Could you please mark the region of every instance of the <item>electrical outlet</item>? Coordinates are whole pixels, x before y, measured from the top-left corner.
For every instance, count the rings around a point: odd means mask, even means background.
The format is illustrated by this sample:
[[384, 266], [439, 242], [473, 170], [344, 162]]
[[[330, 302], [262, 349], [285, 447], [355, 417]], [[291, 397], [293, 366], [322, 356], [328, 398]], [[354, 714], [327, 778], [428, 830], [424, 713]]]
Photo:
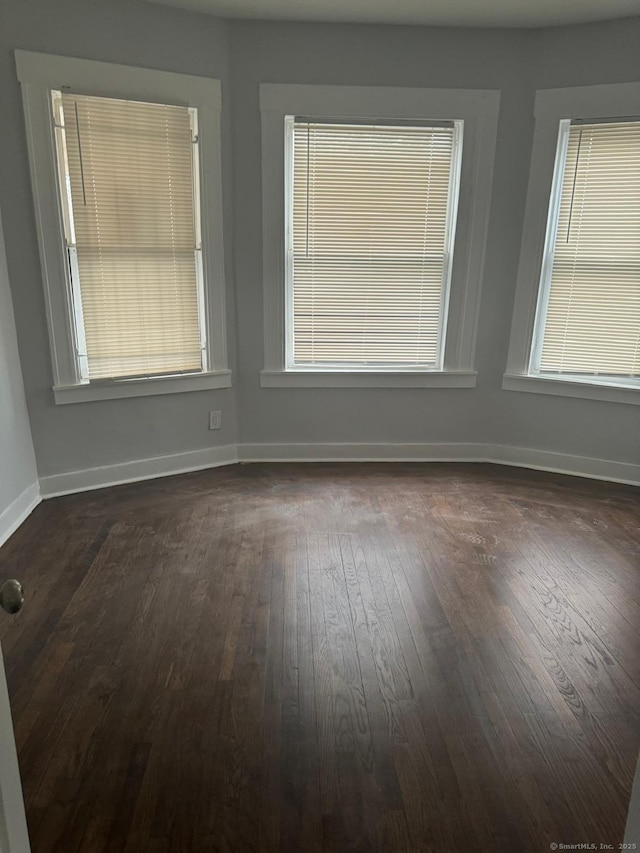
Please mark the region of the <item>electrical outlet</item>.
[[209, 416], [209, 430], [217, 430], [221, 428], [222, 420], [222, 413], [219, 409], [215, 411], [210, 411]]

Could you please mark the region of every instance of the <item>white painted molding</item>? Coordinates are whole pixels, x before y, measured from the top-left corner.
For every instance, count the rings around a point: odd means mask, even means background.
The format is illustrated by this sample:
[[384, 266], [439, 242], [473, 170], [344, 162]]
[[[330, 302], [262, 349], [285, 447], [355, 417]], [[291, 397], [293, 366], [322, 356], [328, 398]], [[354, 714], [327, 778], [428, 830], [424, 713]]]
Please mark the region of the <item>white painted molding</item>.
[[534, 114], [537, 118], [541, 116], [559, 120], [563, 118], [614, 118], [629, 115], [636, 115], [640, 101], [640, 82], [630, 82], [540, 90], [536, 91]]
[[56, 404], [68, 404], [100, 400], [159, 395], [225, 388], [232, 387], [231, 370], [218, 370], [195, 374], [186, 374], [182, 376], [164, 377], [130, 380], [115, 380], [67, 386], [54, 386], [53, 391]]
[[166, 476], [197, 471], [237, 463], [237, 449], [235, 445], [223, 445], [223, 446], [199, 449], [180, 453], [73, 471], [42, 477], [40, 481], [40, 490], [43, 498], [48, 498]]
[[263, 112], [322, 115], [350, 118], [354, 116], [373, 119], [380, 116], [381, 104], [386, 118], [419, 119], [427, 116], [431, 119], [446, 120], [463, 116], [482, 116], [497, 109], [500, 97], [499, 90], [461, 89], [440, 89], [409, 87], [392, 87], [292, 84], [271, 84], [265, 83], [260, 85], [260, 105]]
[[24, 804], [9, 697], [6, 680], [2, 649], [0, 647], [0, 850], [4, 853], [30, 853], [31, 849], [26, 821]]
[[478, 443], [250, 443], [238, 445], [226, 445], [58, 474], [40, 478], [40, 492], [46, 498], [239, 463], [274, 462], [368, 462], [455, 462], [488, 463], [519, 467], [635, 485], [640, 485], [640, 465], [526, 448]]
[[[542, 90], [536, 92], [535, 113], [536, 117], [517, 279], [506, 374], [510, 381], [507, 390], [534, 391], [534, 386], [516, 388], [511, 381], [515, 377], [528, 377], [540, 285], [550, 202], [556, 164], [561, 120], [608, 118], [637, 115], [640, 103], [640, 83], [617, 83], [602, 85]], [[557, 390], [548, 393], [561, 393]]]
[[280, 444], [245, 444], [237, 446], [239, 462], [286, 461], [371, 461], [460, 462], [491, 463], [636, 485], [640, 485], [640, 465], [541, 450], [503, 445], [472, 443], [410, 443], [404, 444], [382, 443], [373, 444], [357, 443], [343, 443], [307, 444], [284, 443]]
[[606, 385], [593, 382], [572, 380], [567, 377], [556, 378], [552, 377], [528, 375], [514, 375], [504, 374], [502, 386], [503, 390], [571, 397], [640, 405], [640, 385]]
[[636, 849], [636, 845], [640, 845], [640, 756], [639, 756], [631, 794], [628, 814], [624, 838], [624, 842], [629, 850]]
[[474, 371], [340, 371], [291, 370], [283, 371], [274, 371], [262, 370], [260, 382], [261, 387], [298, 388], [320, 387], [325, 388], [360, 388], [365, 387], [388, 388], [476, 388], [478, 374]]
[[193, 96], [210, 102], [213, 108], [219, 111], [222, 106], [221, 81], [212, 78], [146, 68], [22, 50], [15, 50], [17, 76], [20, 82], [47, 87], [54, 81], [57, 88], [86, 89], [97, 95], [110, 96], [116, 91], [134, 88], [139, 96], [160, 101], [169, 98], [178, 104], [188, 103]]
[[[444, 370], [471, 373], [474, 367], [476, 333], [484, 264], [500, 98], [498, 90], [482, 90], [331, 86], [296, 84], [260, 84], [262, 147], [263, 286], [264, 369], [262, 387], [281, 387], [273, 378], [276, 373], [284, 373], [286, 364], [285, 233], [285, 116], [300, 114], [317, 117], [370, 119], [389, 118], [464, 121], [459, 199], [444, 352]], [[303, 386], [306, 374], [300, 373], [295, 387], [317, 387], [318, 383], [311, 380]]]
[[640, 464], [635, 464], [535, 449], [501, 445], [487, 444], [485, 448], [485, 457], [482, 461], [497, 464], [531, 469], [632, 485], [640, 486]]
[[0, 515], [0, 546], [4, 544], [15, 531], [26, 519], [42, 500], [39, 484], [37, 482], [29, 485]]
[[[52, 123], [51, 90], [68, 87], [72, 91], [103, 97], [140, 99], [154, 102], [195, 107], [198, 111], [198, 131], [201, 181], [200, 188], [202, 232], [205, 236], [202, 246], [207, 349], [208, 387], [228, 387], [226, 329], [224, 251], [222, 197], [221, 119], [222, 92], [220, 80], [149, 69], [17, 50], [15, 54], [17, 72], [22, 90], [34, 206], [49, 335], [56, 403], [77, 402], [90, 399], [110, 399], [120, 396], [134, 396], [130, 386], [112, 384], [108, 390], [89, 392], [81, 383], [75, 355], [74, 312], [67, 257], [64, 248]], [[150, 386], [142, 379], [138, 396], [154, 393], [162, 386]], [[179, 391], [193, 390], [183, 378]]]
[[380, 461], [391, 462], [402, 461], [431, 462], [448, 461], [473, 462], [484, 461], [484, 445], [469, 443], [276, 443], [272, 444], [244, 444], [238, 446], [239, 462], [288, 461], [294, 462], [314, 461], [323, 462], [346, 461]]

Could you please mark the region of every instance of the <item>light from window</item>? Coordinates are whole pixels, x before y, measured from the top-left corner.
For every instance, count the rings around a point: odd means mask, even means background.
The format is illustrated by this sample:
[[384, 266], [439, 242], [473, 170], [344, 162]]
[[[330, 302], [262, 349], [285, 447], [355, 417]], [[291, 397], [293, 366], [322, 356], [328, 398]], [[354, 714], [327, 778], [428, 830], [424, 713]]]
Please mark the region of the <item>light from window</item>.
[[83, 381], [190, 373], [206, 370], [202, 290], [197, 133], [197, 110], [188, 107], [52, 92], [61, 201], [72, 294], [78, 372]]
[[574, 123], [563, 121], [561, 127], [531, 363], [531, 374], [566, 376], [603, 383], [634, 383], [640, 376], [640, 122]]
[[338, 123], [287, 117], [285, 138], [289, 165], [287, 227], [287, 368], [292, 369], [426, 370], [442, 368], [448, 294], [454, 237], [460, 165], [462, 121], [436, 125]]

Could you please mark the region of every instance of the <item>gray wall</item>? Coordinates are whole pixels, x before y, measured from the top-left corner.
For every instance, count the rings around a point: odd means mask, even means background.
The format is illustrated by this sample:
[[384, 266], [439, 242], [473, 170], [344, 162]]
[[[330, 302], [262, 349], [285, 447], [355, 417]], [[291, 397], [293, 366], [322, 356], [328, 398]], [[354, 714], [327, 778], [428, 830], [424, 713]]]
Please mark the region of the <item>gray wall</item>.
[[[243, 441], [376, 442], [486, 441], [636, 463], [640, 460], [640, 410], [637, 406], [502, 391], [517, 270], [533, 128], [533, 101], [536, 88], [640, 80], [640, 21], [635, 19], [611, 23], [537, 31], [441, 29], [251, 23], [233, 23], [231, 31], [231, 67], [234, 128], [235, 228], [245, 236], [236, 253], [236, 294], [238, 309], [239, 419]], [[258, 376], [262, 361], [261, 292], [261, 189], [258, 87], [261, 82], [347, 84], [501, 89], [502, 97], [490, 222], [477, 347], [478, 388], [473, 390], [351, 389], [260, 389]]]
[[[502, 391], [520, 243], [533, 126], [532, 111], [535, 88], [640, 80], [640, 20], [535, 31], [447, 29], [223, 21], [136, 0], [4, 0], [4, 21], [0, 21], [0, 207], [4, 213], [9, 265], [24, 376], [39, 471], [42, 476], [242, 440], [249, 442], [495, 442], [630, 462], [639, 461], [639, 407]], [[260, 389], [259, 374], [262, 364], [261, 161], [258, 86], [263, 82], [486, 88], [501, 89], [502, 101], [477, 352], [478, 388], [473, 390], [375, 389]], [[218, 77], [223, 83], [224, 117], [223, 161], [230, 341], [235, 388], [229, 390], [55, 406], [51, 391], [51, 372], [20, 96], [13, 60], [15, 47]], [[207, 431], [207, 411], [221, 407], [225, 424], [220, 432]]]
[[[235, 389], [55, 406], [51, 389], [52, 377], [20, 91], [16, 76], [13, 51], [17, 48], [214, 77], [222, 79], [224, 136], [223, 145], [225, 214], [231, 219], [231, 154], [228, 100], [228, 59], [226, 24], [208, 16], [196, 15], [136, 0], [5, 0], [4, 19], [0, 21], [0, 178], [0, 207], [4, 214], [8, 261], [26, 391], [40, 476], [230, 443], [236, 440]], [[233, 288], [228, 289], [228, 320], [232, 366], [234, 358], [234, 333]], [[223, 429], [213, 432], [208, 431], [208, 412], [212, 409], [223, 409]], [[232, 281], [232, 244], [230, 229], [225, 229], [227, 280]]]
[[[640, 406], [591, 401], [503, 391], [501, 401], [496, 403], [499, 413], [496, 426], [500, 431], [497, 440], [515, 445], [532, 447], [633, 463], [640, 463]], [[535, 32], [532, 39], [532, 85], [534, 89], [640, 81], [640, 18], [604, 24], [557, 28]], [[512, 307], [513, 281], [504, 283], [502, 288], [504, 312], [498, 312], [496, 330], [508, 322]], [[491, 366], [494, 377], [504, 367], [506, 350], [502, 348]], [[485, 327], [490, 323], [485, 312]]]
[[6, 265], [2, 225], [0, 220], [0, 516], [22, 493], [25, 489], [37, 481], [37, 474], [17, 345], [12, 302]]
[[[527, 47], [531, 38], [519, 31], [431, 29], [422, 28], [257, 24], [234, 24], [231, 45], [234, 116], [234, 157], [236, 234], [241, 226], [249, 244], [261, 247], [260, 123], [258, 85], [263, 82], [444, 87], [459, 88], [493, 88], [502, 90], [498, 148], [484, 299], [493, 306], [497, 284], [515, 280], [530, 145], [532, 94], [528, 85]], [[239, 403], [241, 432], [244, 441], [411, 442], [489, 441], [494, 423], [487, 405], [487, 389], [496, 385], [496, 376], [481, 375], [480, 388], [472, 390], [376, 389], [259, 389], [257, 380], [262, 358], [261, 303], [261, 251], [241, 252], [239, 244], [236, 260], [240, 378]], [[479, 344], [479, 367], [484, 371], [493, 352], [496, 324], [482, 321]], [[498, 345], [503, 348], [502, 328]]]

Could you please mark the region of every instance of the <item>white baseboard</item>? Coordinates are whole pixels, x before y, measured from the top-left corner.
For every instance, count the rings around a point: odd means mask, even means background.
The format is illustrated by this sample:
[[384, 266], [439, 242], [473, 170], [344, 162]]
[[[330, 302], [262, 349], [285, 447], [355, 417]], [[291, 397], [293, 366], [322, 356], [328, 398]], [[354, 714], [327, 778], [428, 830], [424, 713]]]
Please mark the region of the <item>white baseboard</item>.
[[640, 482], [640, 464], [635, 464], [535, 449], [490, 444], [486, 445], [484, 461], [508, 466], [525, 468], [638, 486]]
[[31, 513], [42, 500], [39, 485], [37, 482], [29, 485], [0, 515], [0, 546], [6, 542], [9, 538]]
[[287, 443], [228, 445], [62, 473], [40, 478], [40, 493], [45, 498], [237, 463], [278, 461], [287, 462], [377, 461], [456, 462], [486, 462], [517, 467], [521, 467], [636, 485], [640, 485], [640, 465], [503, 445], [470, 443]]
[[484, 445], [471, 443], [282, 443], [272, 444], [244, 444], [238, 446], [238, 458], [242, 462], [285, 461], [295, 462], [314, 461], [320, 462], [353, 461], [363, 462], [368, 461], [449, 461], [472, 462], [481, 461], [484, 455]]
[[238, 446], [238, 457], [240, 462], [285, 461], [355, 461], [484, 462], [571, 475], [635, 485], [640, 485], [640, 465], [513, 446], [475, 443], [380, 443], [376, 444], [356, 443], [329, 443], [319, 444], [275, 443], [271, 444], [246, 444]]
[[80, 470], [42, 477], [40, 481], [40, 489], [43, 498], [47, 498], [161, 477], [190, 472], [237, 463], [238, 459], [236, 445], [226, 445], [178, 453]]

